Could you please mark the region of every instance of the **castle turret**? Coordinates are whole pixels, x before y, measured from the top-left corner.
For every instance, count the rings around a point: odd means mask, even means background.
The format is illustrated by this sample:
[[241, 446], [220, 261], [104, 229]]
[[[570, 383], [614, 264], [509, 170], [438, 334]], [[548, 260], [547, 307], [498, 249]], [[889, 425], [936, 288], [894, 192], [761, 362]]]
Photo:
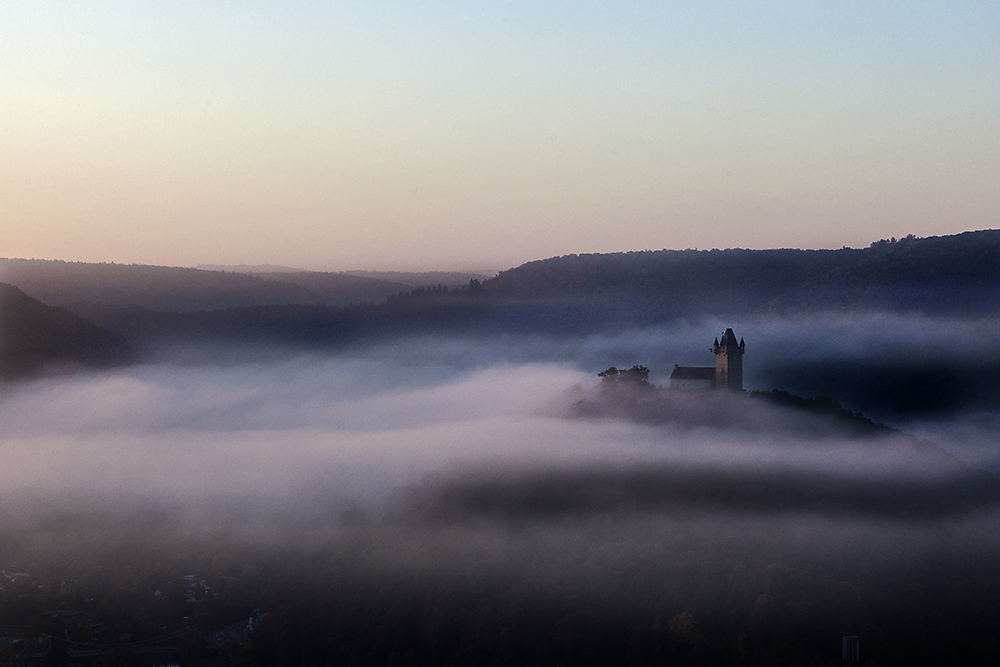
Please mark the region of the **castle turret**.
[[721, 343], [717, 339], [711, 351], [716, 355], [716, 362], [715, 385], [716, 389], [728, 389], [741, 392], [743, 388], [742, 377], [742, 359], [745, 349], [745, 344], [742, 339], [738, 342], [732, 329], [730, 328], [723, 334]]

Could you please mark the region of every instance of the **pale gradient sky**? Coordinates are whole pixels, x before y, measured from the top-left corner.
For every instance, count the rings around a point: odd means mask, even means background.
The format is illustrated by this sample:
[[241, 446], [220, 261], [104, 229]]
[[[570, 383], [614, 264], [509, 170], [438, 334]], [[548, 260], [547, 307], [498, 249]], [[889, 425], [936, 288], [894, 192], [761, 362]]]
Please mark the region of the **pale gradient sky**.
[[878, 238], [937, 235], [1000, 226], [1000, 2], [490, 2], [173, 2], [5, 2], [0, 5], [0, 256], [183, 265], [206, 263], [270, 263], [318, 269], [499, 269], [559, 254], [669, 248], [865, 246]]

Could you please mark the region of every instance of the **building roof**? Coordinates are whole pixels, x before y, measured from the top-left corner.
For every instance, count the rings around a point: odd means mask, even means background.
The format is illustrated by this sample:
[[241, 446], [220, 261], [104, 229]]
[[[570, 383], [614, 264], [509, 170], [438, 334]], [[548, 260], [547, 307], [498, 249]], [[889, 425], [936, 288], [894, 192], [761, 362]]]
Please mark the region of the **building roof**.
[[721, 347], [738, 347], [739, 345], [735, 336], [734, 332], [732, 328], [727, 328], [723, 336], [721, 343]]
[[723, 335], [721, 343], [717, 337], [710, 351], [717, 355], [724, 350], [727, 353], [743, 353], [745, 346], [742, 339], [738, 342], [732, 329], [728, 328]]
[[675, 366], [670, 376], [670, 380], [713, 380], [716, 372], [716, 367], [685, 367]]

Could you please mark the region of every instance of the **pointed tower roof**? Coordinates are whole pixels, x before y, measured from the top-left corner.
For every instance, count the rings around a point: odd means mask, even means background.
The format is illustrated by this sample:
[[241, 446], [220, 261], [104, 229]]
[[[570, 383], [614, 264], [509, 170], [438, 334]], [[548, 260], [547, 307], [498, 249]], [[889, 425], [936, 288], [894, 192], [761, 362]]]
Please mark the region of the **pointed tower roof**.
[[732, 328], [728, 328], [723, 335], [722, 340], [720, 346], [726, 348], [738, 348], [739, 344], [736, 338]]

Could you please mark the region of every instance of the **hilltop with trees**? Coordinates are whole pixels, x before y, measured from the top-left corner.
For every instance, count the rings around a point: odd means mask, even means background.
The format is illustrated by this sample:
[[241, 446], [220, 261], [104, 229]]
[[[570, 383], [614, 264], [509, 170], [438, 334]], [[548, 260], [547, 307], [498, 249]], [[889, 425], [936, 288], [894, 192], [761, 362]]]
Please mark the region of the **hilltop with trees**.
[[49, 369], [70, 367], [105, 368], [130, 362], [133, 358], [132, 348], [123, 337], [108, 332], [62, 309], [49, 306], [29, 297], [15, 287], [0, 283], [0, 379], [12, 379], [26, 377]]
[[[358, 275], [282, 272], [253, 275], [191, 269], [0, 259], [0, 279], [6, 276], [27, 294], [50, 305], [60, 305], [100, 327], [127, 339], [138, 350], [152, 350], [163, 344], [213, 342], [325, 348], [412, 334], [546, 333], [560, 335], [578, 335], [699, 317], [741, 318], [758, 315], [790, 315], [806, 312], [905, 312], [956, 317], [1000, 315], [1000, 230], [987, 230], [950, 236], [880, 240], [863, 249], [817, 250], [669, 250], [565, 256], [530, 262], [487, 279], [471, 278], [462, 288], [442, 284], [418, 287]], [[974, 386], [992, 396], [995, 372], [988, 370], [983, 381], [958, 382], [958, 387]], [[353, 305], [331, 305], [353, 299]]]

